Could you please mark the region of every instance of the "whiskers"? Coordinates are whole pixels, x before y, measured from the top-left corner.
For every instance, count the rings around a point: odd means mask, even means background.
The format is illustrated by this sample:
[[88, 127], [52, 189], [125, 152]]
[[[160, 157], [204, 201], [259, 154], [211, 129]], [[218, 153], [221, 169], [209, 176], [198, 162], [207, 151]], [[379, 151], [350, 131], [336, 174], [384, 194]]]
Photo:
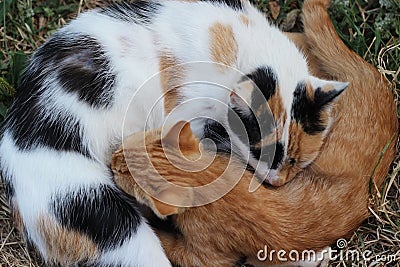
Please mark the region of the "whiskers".
[[228, 133], [222, 124], [213, 120], [209, 120], [206, 124], [205, 128], [204, 129], [204, 134], [203, 138], [207, 138], [213, 141], [217, 149], [217, 152], [220, 152], [230, 154], [232, 153], [242, 159], [242, 155], [238, 146], [232, 142], [230, 138]]

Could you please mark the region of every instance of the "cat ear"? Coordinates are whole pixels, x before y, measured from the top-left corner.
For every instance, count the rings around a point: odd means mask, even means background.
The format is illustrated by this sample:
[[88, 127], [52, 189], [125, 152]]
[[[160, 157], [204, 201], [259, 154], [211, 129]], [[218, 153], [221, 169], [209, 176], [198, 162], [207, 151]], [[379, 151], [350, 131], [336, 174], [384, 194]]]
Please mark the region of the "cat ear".
[[190, 123], [185, 121], [180, 121], [166, 129], [164, 129], [162, 137], [162, 144], [168, 145], [174, 147], [179, 147], [183, 151], [194, 151], [198, 152], [200, 144], [198, 139], [193, 133], [190, 127]]
[[153, 206], [154, 204], [153, 211], [159, 216], [157, 217], [163, 218], [167, 216], [168, 216], [180, 213], [179, 212], [179, 208], [175, 206], [172, 206], [168, 204], [162, 202], [155, 199], [153, 201]]
[[234, 85], [233, 90], [230, 95], [230, 101], [231, 107], [235, 107], [244, 110], [248, 109], [251, 104], [251, 99], [254, 88], [254, 86], [253, 82], [249, 79], [244, 79], [246, 80], [241, 80], [241, 81]]
[[[194, 195], [193, 189], [188, 187], [182, 188], [175, 187], [171, 187], [164, 190], [157, 194], [157, 198], [168, 201], [170, 203], [174, 203], [178, 205], [182, 205], [184, 203], [192, 203]], [[184, 208], [179, 206], [170, 205], [159, 200], [153, 198], [153, 211], [161, 218], [171, 215], [181, 213]]]
[[325, 80], [321, 79], [311, 76], [309, 80], [314, 91], [314, 95], [313, 100], [315, 104], [321, 107], [322, 107], [330, 103], [334, 100], [347, 88], [349, 84], [348, 82], [330, 81]]
[[301, 124], [304, 131], [308, 134], [327, 133], [330, 127], [331, 121], [331, 115], [332, 105], [340, 94], [347, 88], [348, 83], [344, 82], [330, 81], [322, 80], [311, 76], [307, 83], [299, 83], [294, 92], [294, 97], [291, 112], [291, 119]]

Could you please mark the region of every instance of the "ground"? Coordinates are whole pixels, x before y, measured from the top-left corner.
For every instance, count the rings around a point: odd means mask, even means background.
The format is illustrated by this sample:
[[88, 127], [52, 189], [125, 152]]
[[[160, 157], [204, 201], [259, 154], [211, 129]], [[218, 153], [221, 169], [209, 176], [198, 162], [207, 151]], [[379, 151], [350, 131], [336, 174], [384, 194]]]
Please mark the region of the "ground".
[[[14, 88], [18, 82], [18, 78], [26, 60], [32, 52], [60, 27], [79, 13], [85, 10], [104, 5], [108, 1], [92, 0], [0, 0], [0, 43], [1, 47], [0, 76], [0, 124], [4, 117], [15, 93]], [[375, 66], [391, 83], [396, 99], [398, 115], [400, 117], [399, 95], [400, 91], [400, 0], [333, 0], [331, 11], [332, 18], [340, 36], [348, 46]], [[353, 235], [347, 242], [345, 253], [357, 251], [361, 253], [369, 250], [372, 254], [363, 254], [367, 258], [363, 261], [351, 261], [351, 254], [348, 261], [337, 261], [331, 262], [331, 266], [400, 266], [400, 157], [398, 152], [395, 161], [392, 165], [391, 170], [381, 191], [371, 196], [370, 206], [371, 216]], [[1, 183], [0, 186], [0, 267], [25, 266], [44, 266], [33, 252], [29, 254], [27, 248], [21, 240], [9, 217], [10, 213], [5, 200]], [[284, 31], [301, 31], [300, 8], [303, 1], [287, 0], [274, 1], [264, 0], [252, 0], [256, 5], [276, 24]], [[399, 152], [399, 141], [397, 147]]]

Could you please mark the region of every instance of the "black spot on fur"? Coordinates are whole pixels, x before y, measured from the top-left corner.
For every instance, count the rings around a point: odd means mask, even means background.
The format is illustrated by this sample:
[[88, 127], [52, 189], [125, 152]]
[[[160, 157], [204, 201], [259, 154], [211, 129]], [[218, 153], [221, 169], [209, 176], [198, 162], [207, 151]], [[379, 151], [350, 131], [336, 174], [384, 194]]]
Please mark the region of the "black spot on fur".
[[180, 230], [177, 226], [172, 216], [168, 216], [168, 217], [164, 219], [161, 219], [155, 215], [151, 217], [146, 217], [150, 226], [154, 229], [155, 229], [168, 233], [175, 235], [182, 235], [181, 231]]
[[15, 101], [10, 110], [5, 122], [5, 128], [10, 131], [18, 147], [23, 150], [28, 150], [40, 146], [44, 146], [58, 150], [69, 151], [75, 151], [84, 155], [89, 156], [87, 149], [82, 145], [82, 141], [80, 136], [81, 126], [73, 117], [69, 117], [52, 114], [49, 112], [43, 112], [44, 108], [44, 104], [39, 101], [42, 94], [39, 78], [34, 76], [34, 73], [29, 72], [24, 77], [18, 89]]
[[232, 131], [243, 143], [248, 145], [253, 146], [258, 143], [261, 139], [261, 134], [260, 125], [256, 117], [253, 112], [246, 114], [242, 113], [240, 109], [233, 107], [234, 108], [229, 108], [228, 113], [228, 122], [230, 127]]
[[107, 7], [103, 8], [100, 12], [110, 17], [120, 20], [133, 23], [145, 24], [145, 25], [150, 23], [152, 19], [156, 14], [161, 5], [160, 3], [148, 1], [139, 1], [115, 3]]
[[279, 143], [276, 143], [274, 157], [271, 167], [271, 169], [277, 169], [280, 164], [282, 163], [284, 156], [284, 147], [282, 143], [281, 142], [277, 142]]
[[84, 101], [90, 105], [97, 108], [107, 108], [112, 104], [113, 98], [113, 88], [115, 79], [115, 75], [112, 71], [110, 62], [105, 53], [102, 47], [97, 40], [90, 36], [58, 33], [41, 47], [35, 55], [36, 64], [40, 64], [41, 68], [50, 68], [50, 70], [45, 71], [43, 75], [57, 74], [59, 81], [59, 85], [68, 92], [77, 94], [80, 100]]
[[248, 79], [251, 79], [258, 88], [258, 91], [256, 87], [252, 94], [252, 107], [253, 111], [257, 110], [257, 109], [272, 97], [276, 92], [277, 83], [276, 76], [274, 72], [271, 68], [267, 67], [259, 67], [255, 71], [251, 73], [246, 75]]
[[[232, 146], [231, 141], [227, 132], [223, 126], [219, 123], [209, 119], [205, 125], [203, 138], [208, 138], [214, 141], [217, 147], [217, 153], [226, 153], [230, 154], [232, 151]], [[283, 145], [279, 144], [275, 148], [276, 144], [273, 144], [267, 147], [263, 147], [262, 150], [260, 148], [256, 148], [255, 144], [259, 142], [259, 131], [250, 131], [252, 134], [248, 136], [249, 140], [253, 145], [250, 146], [250, 151], [254, 158], [268, 163], [275, 162], [280, 162], [283, 157]], [[242, 119], [247, 128], [255, 127], [254, 124], [255, 120], [248, 119], [247, 122], [245, 116]], [[233, 127], [234, 134], [240, 134], [241, 130], [238, 128]], [[256, 171], [251, 165], [247, 164], [247, 170], [254, 172]], [[238, 135], [240, 139], [241, 136], [244, 139], [243, 135]], [[276, 160], [274, 156], [276, 152]], [[230, 116], [234, 116], [232, 113]], [[232, 123], [232, 124], [233, 126], [236, 124]]]
[[57, 33], [35, 53], [28, 67], [24, 73], [17, 89], [17, 95], [6, 119], [4, 129], [9, 129], [20, 149], [29, 149], [39, 146], [46, 146], [57, 150], [74, 151], [89, 156], [88, 150], [83, 146], [81, 138], [82, 127], [77, 119], [63, 111], [49, 110], [52, 100], [49, 96], [56, 91], [54, 88], [66, 91], [77, 95], [80, 100], [96, 108], [106, 108], [112, 104], [113, 96], [113, 87], [115, 76], [110, 69], [110, 64], [99, 44], [91, 37], [79, 35]]
[[52, 207], [55, 215], [61, 224], [69, 229], [85, 233], [97, 244], [102, 248], [112, 248], [120, 246], [136, 232], [138, 227], [142, 221], [138, 211], [130, 197], [125, 193], [112, 186], [106, 185], [90, 189], [82, 189], [79, 193], [66, 196], [56, 196], [53, 202]]
[[280, 164], [282, 163], [284, 156], [284, 148], [283, 143], [279, 142], [260, 148], [255, 148], [251, 151], [254, 157], [259, 160], [265, 162], [270, 163], [270, 168], [273, 169], [277, 169]]
[[225, 5], [230, 7], [235, 10], [242, 10], [243, 8], [241, 0], [202, 0], [202, 1], [215, 3], [218, 4]]
[[154, 229], [176, 235], [182, 235], [181, 231], [178, 227], [174, 218], [174, 216], [168, 216], [164, 219], [161, 219], [157, 216], [155, 214], [152, 209], [147, 206], [140, 203], [133, 199], [131, 200], [135, 203], [135, 207], [137, 207], [143, 217], [145, 217], [149, 225]]
[[[203, 137], [201, 138], [207, 138], [212, 140], [216, 146], [218, 154], [219, 153], [223, 153], [228, 154], [233, 153], [231, 152], [236, 150], [232, 149], [232, 144], [228, 133], [222, 125], [223, 124], [221, 124], [211, 119], [206, 122], [204, 129]], [[255, 170], [251, 165], [247, 164], [246, 169], [254, 173], [256, 171]]]
[[244, 113], [241, 109], [244, 107], [238, 108], [234, 107], [228, 110], [228, 119], [229, 125], [235, 135], [237, 135], [244, 144], [248, 142], [250, 151], [256, 159], [266, 162], [271, 163], [273, 159], [273, 148], [271, 151], [271, 147], [260, 149], [259, 146], [261, 139], [273, 133], [275, 126], [274, 117], [267, 105], [267, 101], [275, 94], [277, 85], [276, 76], [271, 68], [267, 67], [260, 67], [253, 72], [245, 76], [243, 80], [248, 79], [252, 80], [256, 86], [253, 91], [251, 97], [251, 105]]
[[[252, 91], [251, 100], [251, 107], [241, 108], [232, 107], [232, 110], [229, 110], [228, 117], [229, 124], [236, 135], [240, 137], [244, 143], [246, 140], [246, 135], [249, 140], [250, 145], [254, 145], [260, 141], [262, 137], [272, 133], [274, 126], [274, 121], [273, 116], [269, 108], [265, 108], [267, 102], [276, 92], [276, 85], [277, 83], [273, 72], [270, 68], [264, 67], [255, 69], [257, 70], [245, 76], [243, 80], [248, 79], [252, 80], [257, 87]], [[245, 128], [247, 133], [241, 132], [243, 129], [242, 124]], [[234, 119], [237, 115], [241, 119], [239, 120]], [[244, 111], [240, 110], [244, 108]], [[257, 111], [257, 117], [255, 114]]]
[[332, 90], [327, 92], [323, 92], [321, 88], [316, 88], [314, 95], [314, 99], [310, 99], [307, 95], [305, 83], [299, 83], [295, 90], [294, 94], [294, 98], [291, 111], [291, 119], [294, 120], [302, 125], [304, 130], [308, 134], [316, 134], [321, 132], [325, 130], [327, 126], [321, 119], [321, 112], [328, 108], [330, 104], [342, 91]]
[[217, 148], [217, 152], [227, 153], [231, 153], [231, 143], [229, 137], [229, 136], [223, 125], [216, 121], [210, 119], [208, 120], [207, 120], [204, 127], [203, 138], [207, 138], [212, 140], [216, 146]]
[[271, 162], [272, 158], [271, 159], [266, 156], [260, 156], [258, 145], [262, 138], [268, 135], [272, 134], [275, 125], [273, 117], [269, 109], [267, 109], [257, 117], [254, 113], [252, 108], [250, 112], [244, 113], [238, 108], [233, 107], [228, 110], [228, 122], [230, 127], [232, 131], [243, 143], [248, 145], [250, 150], [255, 157], [256, 158], [262, 161]]

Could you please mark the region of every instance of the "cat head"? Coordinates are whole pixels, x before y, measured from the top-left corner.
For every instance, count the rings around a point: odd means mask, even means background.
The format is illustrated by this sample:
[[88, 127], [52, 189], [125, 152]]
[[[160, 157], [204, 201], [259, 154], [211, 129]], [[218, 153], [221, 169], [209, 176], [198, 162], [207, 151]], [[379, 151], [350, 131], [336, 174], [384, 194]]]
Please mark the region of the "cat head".
[[234, 88], [230, 98], [228, 117], [228, 123], [231, 141], [239, 152], [241, 157], [248, 157], [248, 163], [256, 172], [260, 178], [275, 186], [279, 186], [291, 180], [298, 173], [313, 162], [319, 154], [325, 137], [329, 131], [333, 120], [332, 113], [332, 106], [337, 98], [349, 84], [347, 83], [324, 80], [311, 76], [297, 82], [296, 88], [281, 88], [272, 69], [267, 67], [261, 67], [243, 77]]
[[[199, 140], [193, 133], [190, 127], [190, 124], [184, 121], [180, 121], [175, 124], [165, 128], [136, 133], [130, 136], [125, 139], [121, 148], [112, 154], [111, 168], [115, 175], [115, 180], [116, 184], [129, 194], [135, 197], [137, 201], [151, 208], [159, 218], [164, 218], [169, 215], [181, 213], [185, 210], [185, 206], [193, 202], [194, 196], [192, 187], [197, 185], [192, 183], [196, 181], [191, 174], [190, 170], [198, 168], [197, 164], [201, 164], [198, 159], [201, 155], [202, 146]], [[175, 166], [175, 163], [181, 163], [179, 167]], [[172, 183], [179, 186], [171, 186]]]

